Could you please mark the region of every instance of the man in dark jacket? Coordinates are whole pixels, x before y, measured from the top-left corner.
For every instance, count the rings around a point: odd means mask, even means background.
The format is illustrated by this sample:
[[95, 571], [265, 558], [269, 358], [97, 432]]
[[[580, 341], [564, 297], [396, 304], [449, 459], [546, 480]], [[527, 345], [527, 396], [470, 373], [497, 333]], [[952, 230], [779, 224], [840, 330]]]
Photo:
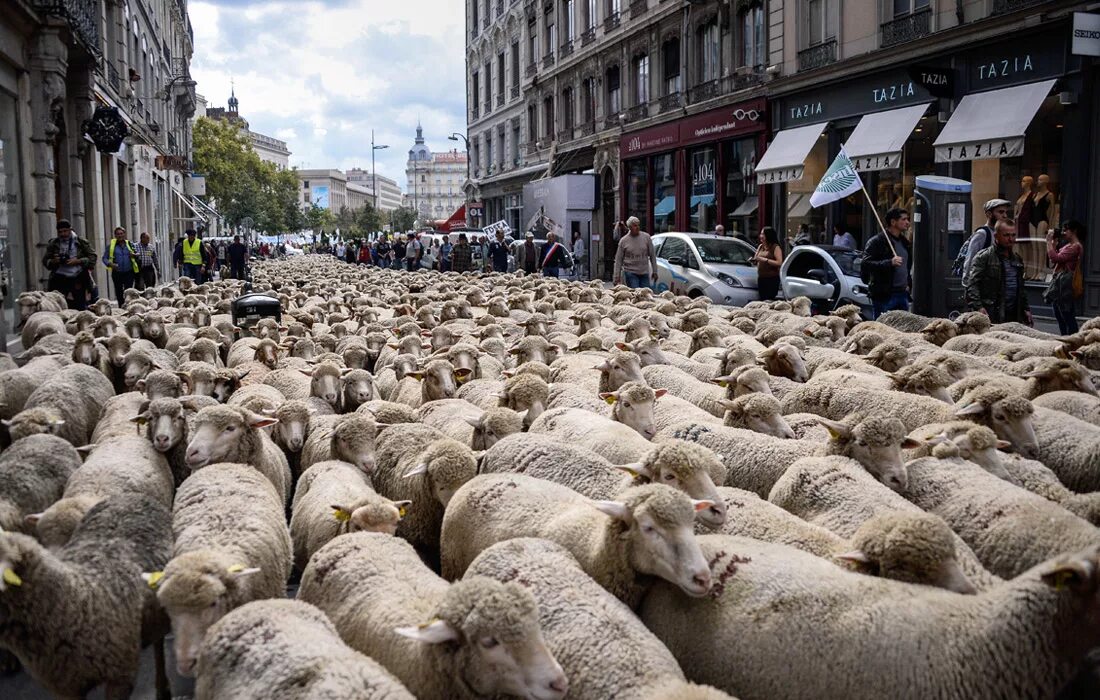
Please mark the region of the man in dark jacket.
[[497, 230], [495, 240], [489, 243], [488, 250], [493, 272], [507, 272], [509, 247], [504, 239], [504, 231]]
[[565, 247], [556, 241], [556, 235], [552, 232], [547, 232], [547, 241], [541, 248], [539, 255], [539, 268], [544, 276], [551, 277], [559, 277], [560, 268], [569, 266], [569, 259], [567, 255]]
[[516, 270], [522, 269], [526, 274], [534, 274], [538, 267], [540, 261], [539, 252], [539, 247], [535, 246], [533, 233], [527, 232], [525, 235], [525, 240], [523, 244], [516, 247]]
[[248, 254], [247, 246], [240, 242], [240, 235], [234, 236], [233, 243], [228, 246], [227, 253], [232, 278], [240, 280], [245, 279], [245, 267]]
[[909, 213], [905, 209], [895, 208], [888, 211], [885, 218], [886, 231], [878, 233], [868, 241], [863, 254], [861, 272], [862, 279], [867, 282], [875, 319], [889, 310], [908, 310], [911, 284], [910, 261], [910, 245], [906, 235], [910, 227]]
[[996, 222], [994, 230], [994, 245], [979, 252], [973, 259], [970, 270], [969, 284], [966, 288], [967, 308], [985, 313], [993, 323], [1022, 322], [1031, 325], [1033, 321], [1025, 287], [1023, 259], [1013, 249], [1017, 235], [1015, 220], [1007, 219]]
[[56, 226], [58, 236], [48, 242], [42, 264], [50, 271], [47, 287], [48, 291], [57, 291], [65, 296], [71, 309], [83, 310], [87, 307], [89, 290], [94, 286], [90, 271], [94, 269], [96, 262], [96, 256], [94, 250], [89, 242], [78, 237], [68, 220], [59, 219]]

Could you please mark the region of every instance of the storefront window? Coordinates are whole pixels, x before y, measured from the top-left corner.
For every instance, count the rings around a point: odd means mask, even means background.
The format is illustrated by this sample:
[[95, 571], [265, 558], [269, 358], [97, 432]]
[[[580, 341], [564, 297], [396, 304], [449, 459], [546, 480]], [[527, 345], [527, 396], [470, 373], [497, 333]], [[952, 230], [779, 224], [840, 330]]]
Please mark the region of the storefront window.
[[657, 156], [653, 157], [653, 200], [654, 204], [653, 215], [653, 234], [675, 230], [676, 201], [675, 161], [672, 153]]
[[[934, 115], [925, 115], [919, 122], [905, 143], [902, 153], [901, 168], [877, 171], [864, 175], [865, 184], [874, 195], [878, 215], [884, 219], [886, 212], [893, 208], [901, 208], [913, 214], [916, 204], [914, 192], [916, 176], [934, 174], [936, 170], [933, 143], [939, 132], [938, 121]], [[865, 202], [861, 196], [858, 208], [862, 216], [857, 220], [850, 214], [842, 220], [861, 244], [879, 230], [876, 218], [862, 215]], [[953, 240], [949, 240], [949, 247], [956, 247]], [[853, 205], [847, 208], [853, 211], [857, 208]], [[866, 227], [858, 226], [860, 219]], [[962, 236], [957, 236], [960, 247]]]
[[716, 176], [716, 148], [708, 147], [691, 151], [689, 157], [692, 180], [690, 203], [690, 215], [689, 230], [693, 232], [713, 232], [717, 223]]
[[811, 241], [817, 243], [825, 240], [824, 234], [826, 207], [814, 209], [810, 203], [810, 196], [821, 179], [829, 165], [827, 132], [823, 132], [804, 162], [804, 172], [801, 180], [793, 180], [787, 183], [786, 220], [786, 236], [791, 245], [804, 232], [808, 234]]
[[10, 332], [18, 323], [13, 300], [26, 289], [25, 264], [27, 253], [24, 246], [24, 237], [21, 214], [20, 163], [16, 125], [16, 100], [6, 93], [0, 92], [0, 284], [6, 285], [7, 291], [3, 304], [4, 323], [3, 328]]
[[637, 216], [642, 222], [643, 227], [647, 226], [645, 215], [648, 209], [647, 196], [648, 189], [647, 166], [645, 159], [630, 161], [627, 167], [626, 199], [627, 209], [627, 216]]
[[753, 241], [758, 232], [758, 213], [759, 203], [755, 173], [756, 151], [754, 137], [723, 143], [723, 156], [725, 172], [725, 185], [723, 191], [723, 209], [725, 213], [725, 226], [727, 235], [738, 235], [744, 233]]

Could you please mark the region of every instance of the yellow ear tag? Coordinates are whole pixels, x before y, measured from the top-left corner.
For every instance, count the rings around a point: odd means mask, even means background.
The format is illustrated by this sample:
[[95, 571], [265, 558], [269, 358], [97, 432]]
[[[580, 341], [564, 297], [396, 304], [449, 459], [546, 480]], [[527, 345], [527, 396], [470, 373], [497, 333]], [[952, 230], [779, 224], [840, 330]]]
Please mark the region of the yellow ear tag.
[[826, 428], [829, 434], [831, 439], [836, 440], [840, 438], [840, 433], [831, 428]]
[[9, 585], [18, 587], [22, 585], [22, 579], [10, 568], [4, 569], [2, 577], [4, 582]]
[[456, 378], [458, 383], [462, 384], [469, 380], [471, 375], [469, 374], [462, 375], [458, 375]]
[[[150, 588], [155, 590], [158, 586], [164, 576], [164, 571], [156, 571], [158, 572], [153, 572], [149, 575], [147, 583]], [[5, 575], [6, 578], [6, 572]]]
[[350, 520], [351, 514], [345, 510], [340, 508], [336, 508], [338, 509], [334, 509], [334, 516], [338, 521], [343, 522]]
[[728, 388], [729, 384], [727, 381], [722, 381], [717, 383], [718, 386], [722, 388]]
[[609, 396], [605, 398], [606, 404], [613, 405], [617, 399], [613, 396]]
[[[1060, 571], [1055, 574], [1054, 581], [1054, 586], [1055, 590], [1062, 590], [1066, 588], [1071, 580], [1074, 578], [1074, 573], [1067, 571]], [[6, 577], [7, 572], [5, 572], [5, 581]]]
[[227, 570], [228, 573], [238, 573], [242, 571], [246, 568], [244, 565], [239, 564], [235, 564], [228, 567]]
[[403, 518], [406, 516], [407, 512], [407, 507], [403, 506], [398, 507], [399, 517]]

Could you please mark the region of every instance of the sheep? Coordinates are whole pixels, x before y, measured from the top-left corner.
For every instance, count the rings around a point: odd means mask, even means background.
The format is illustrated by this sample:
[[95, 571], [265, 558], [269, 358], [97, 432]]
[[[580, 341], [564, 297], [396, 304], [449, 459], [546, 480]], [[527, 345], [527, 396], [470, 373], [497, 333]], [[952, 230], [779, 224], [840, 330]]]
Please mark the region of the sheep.
[[[970, 390], [958, 401], [954, 412], [956, 416], [991, 428], [999, 438], [1008, 442], [1016, 452], [1025, 457], [1034, 458], [1040, 451], [1033, 420], [1034, 408], [1030, 401], [1014, 392], [1011, 388], [997, 385], [986, 385]], [[940, 420], [931, 420], [924, 423], [941, 422]]]
[[[530, 590], [538, 604], [539, 622], [549, 650], [560, 663], [568, 680], [570, 697], [632, 699], [676, 697], [672, 685], [687, 685], [680, 667], [671, 655], [628, 609], [585, 574], [574, 556], [558, 544], [534, 538], [518, 538], [493, 545], [482, 552], [470, 565], [467, 575], [488, 577], [504, 583], [514, 582]], [[614, 630], [614, 654], [605, 645], [611, 640], [603, 633], [592, 634], [594, 630]]]
[[125, 436], [112, 436], [102, 445], [94, 446], [81, 466], [73, 472], [66, 484], [61, 498], [40, 513], [32, 515], [31, 522], [35, 524], [39, 540], [48, 546], [57, 547], [68, 542], [81, 519], [91, 507], [110, 496], [127, 493], [139, 494], [154, 499], [168, 508], [172, 503], [175, 487], [172, 473], [163, 455], [153, 449], [152, 445], [143, 437], [132, 435]]
[[1100, 493], [1094, 492], [1077, 494], [1066, 488], [1054, 473], [1040, 462], [1025, 459], [1013, 454], [1005, 454], [1001, 456], [1001, 464], [1009, 476], [1010, 481], [1048, 500], [1057, 503], [1070, 512], [1095, 525], [1100, 525]]
[[90, 331], [81, 331], [75, 335], [71, 359], [73, 363], [84, 364], [96, 368], [109, 379], [114, 379], [114, 371], [107, 353], [102, 344], [98, 343]]
[[186, 451], [186, 462], [192, 471], [220, 463], [232, 463], [249, 464], [269, 480], [284, 503], [288, 501], [291, 485], [291, 475], [286, 457], [261, 428], [276, 424], [277, 419], [255, 413], [239, 407], [217, 405], [202, 408], [195, 417]]
[[[307, 403], [302, 401], [284, 401], [276, 410], [274, 415], [278, 422], [274, 427], [271, 436], [274, 442], [285, 451], [289, 460], [297, 460], [307, 438], [309, 429], [311, 410]], [[296, 465], [291, 464], [292, 472], [296, 471]]]
[[29, 436], [44, 434], [57, 436], [62, 434], [62, 430], [66, 422], [56, 410], [50, 407], [26, 408], [10, 420], [2, 421], [2, 425], [7, 429], [10, 439], [14, 442]]
[[162, 569], [149, 570], [142, 576], [156, 592], [157, 601], [171, 619], [178, 672], [184, 676], [192, 676], [205, 633], [210, 625], [232, 610], [252, 600], [283, 597], [291, 568], [291, 542], [284, 515], [284, 503], [266, 478], [249, 465], [222, 463], [195, 473], [181, 486], [173, 507], [172, 524], [174, 542], [172, 557]]
[[280, 391], [273, 386], [262, 384], [245, 386], [232, 394], [225, 403], [225, 406], [240, 407], [259, 414], [275, 415], [279, 407], [286, 403], [286, 399]]
[[143, 379], [138, 381], [136, 385], [137, 390], [145, 394], [148, 399], [152, 400], [158, 398], [179, 398], [183, 393], [183, 384], [178, 374], [164, 370], [153, 370]]
[[378, 435], [376, 452], [377, 466], [371, 477], [375, 489], [381, 496], [396, 501], [410, 500], [415, 506], [398, 525], [397, 535], [404, 538], [419, 549], [433, 554], [439, 547], [440, 530], [444, 512], [455, 491], [475, 475], [477, 467], [473, 454], [469, 447], [447, 437], [437, 429], [421, 424], [399, 424], [384, 428]]
[[[888, 513], [906, 513], [925, 515], [921, 509], [876, 481], [853, 460], [838, 455], [798, 459], [777, 481], [767, 497], [769, 501], [808, 522], [825, 527], [841, 537], [851, 538], [860, 527], [873, 517]], [[940, 518], [932, 518], [930, 523], [922, 526], [925, 532], [921, 539], [935, 538], [942, 541], [946, 535], [954, 544], [954, 554], [960, 568], [972, 585], [979, 591], [986, 591], [1002, 580], [985, 569], [973, 551], [960, 537], [949, 530]]]
[[77, 447], [87, 444], [101, 415], [103, 405], [114, 393], [111, 383], [98, 371], [86, 365], [78, 364], [65, 367], [48, 378], [29, 395], [22, 410], [43, 409], [53, 413], [62, 423], [57, 426], [56, 434]]
[[186, 461], [186, 452], [194, 413], [208, 405], [216, 405], [215, 401], [208, 397], [196, 397], [190, 396], [179, 399], [160, 398], [144, 403], [139, 407], [139, 413], [129, 420], [137, 425], [139, 430], [144, 426], [146, 438], [155, 450], [163, 454], [167, 460], [176, 487], [189, 475], [191, 470]]
[[1033, 399], [1043, 394], [1056, 391], [1077, 391], [1096, 396], [1098, 391], [1093, 387], [1088, 372], [1076, 362], [1051, 358], [1042, 358], [1029, 365], [1021, 377], [1013, 376], [1006, 376], [998, 372], [971, 375], [953, 384], [950, 389], [954, 395], [961, 396], [971, 389], [982, 386], [992, 381], [996, 381], [1012, 389], [1026, 398]]
[[650, 365], [641, 369], [646, 383], [655, 388], [664, 389], [669, 393], [688, 401], [718, 418], [722, 418], [726, 410], [721, 403], [727, 393], [719, 387], [699, 380], [677, 367], [669, 365]]
[[[790, 380], [776, 377], [772, 377], [759, 367], [747, 366], [741, 366], [732, 369], [725, 374], [711, 379], [711, 383], [726, 389], [725, 398], [731, 400], [747, 394], [755, 393], [776, 395], [773, 386], [778, 387], [780, 382], [785, 382], [792, 387], [797, 385]], [[786, 391], [780, 391], [784, 396]]]
[[30, 315], [22, 325], [20, 330], [23, 349], [29, 349], [44, 338], [50, 335], [68, 335], [64, 322], [58, 312], [50, 311], [37, 311]]
[[705, 325], [691, 332], [691, 342], [686, 355], [690, 357], [703, 348], [714, 347], [724, 347], [724, 339], [729, 333], [721, 328], [713, 325]]
[[379, 424], [412, 423], [418, 422], [418, 414], [416, 409], [404, 404], [399, 404], [387, 401], [375, 400], [362, 405], [357, 409], [355, 413], [370, 413]]
[[936, 458], [950, 452], [937, 448], [936, 456], [918, 458], [908, 463], [909, 483], [906, 498], [925, 511], [942, 517], [971, 547], [985, 567], [993, 573], [1006, 579], [1012, 578], [1056, 555], [1100, 544], [1100, 530], [1054, 503], [1000, 479], [977, 466], [956, 457]]
[[[631, 381], [645, 383], [640, 358], [634, 352], [619, 352], [608, 355], [598, 354], [571, 355], [554, 361], [551, 365], [551, 382], [572, 383], [594, 392], [606, 392], [615, 391], [624, 384]], [[599, 373], [593, 375], [593, 370]]]
[[1005, 449], [1011, 445], [1006, 441], [1000, 440], [990, 428], [965, 421], [956, 421], [945, 424], [929, 424], [911, 432], [909, 436], [919, 443], [917, 447], [909, 451], [907, 456], [912, 459], [931, 455], [937, 444], [950, 441], [958, 452], [960, 457], [976, 464], [1000, 479], [1014, 483], [1014, 479], [1005, 468], [999, 449]]
[[9, 420], [22, 410], [31, 394], [49, 378], [55, 374], [66, 365], [62, 357], [50, 355], [32, 359], [20, 368], [0, 372], [0, 419]]
[[1077, 391], [1057, 391], [1041, 395], [1033, 399], [1034, 406], [1063, 412], [1085, 422], [1100, 426], [1100, 399]]
[[213, 700], [217, 698], [254, 699], [277, 697], [283, 700], [309, 700], [351, 697], [367, 700], [414, 700], [414, 696], [379, 663], [348, 647], [340, 638], [331, 622], [320, 610], [304, 602], [288, 600], [254, 601], [234, 610], [210, 627], [196, 665], [195, 697], [199, 700]]
[[52, 552], [25, 534], [0, 532], [0, 646], [16, 655], [31, 676], [55, 697], [83, 697], [98, 686], [104, 686], [106, 699], [130, 698], [138, 671], [142, 641], [154, 637], [153, 610], [140, 573], [161, 568], [170, 556], [172, 539], [169, 511], [164, 504], [139, 494], [114, 495], [88, 511], [68, 544]]
[[758, 354], [758, 359], [764, 366], [768, 373], [774, 376], [786, 377], [798, 382], [805, 382], [809, 376], [800, 350], [789, 342], [782, 342], [775, 344]]
[[58, 437], [50, 435], [32, 435], [16, 442], [0, 454], [0, 531], [33, 533], [36, 516], [62, 497], [66, 483], [74, 472], [82, 465], [80, 455], [72, 445]]
[[1039, 457], [1043, 463], [1055, 473], [1063, 484], [1073, 491], [1080, 493], [1100, 491], [1100, 427], [1061, 412], [1043, 408], [1035, 409], [1034, 422]]
[[554, 408], [543, 413], [531, 424], [530, 433], [552, 433], [579, 445], [593, 450], [613, 463], [626, 463], [636, 460], [649, 449], [651, 439], [656, 433], [653, 417], [654, 402], [663, 394], [663, 390], [654, 391], [647, 386], [629, 383], [617, 392], [606, 393], [600, 396], [611, 402], [613, 411], [611, 417], [605, 417], [577, 408]]
[[864, 417], [860, 414], [851, 414], [842, 421], [833, 421], [818, 417], [818, 421], [828, 429], [830, 437], [825, 444], [807, 440], [781, 439], [742, 429], [686, 423], [662, 431], [661, 438], [676, 438], [698, 443], [720, 454], [728, 471], [726, 485], [752, 491], [765, 498], [790, 465], [801, 458], [816, 455], [838, 455], [852, 458], [877, 479], [894, 490], [903, 490], [906, 478], [901, 449], [917, 447], [917, 443], [906, 436], [903, 424], [891, 417]]
[[139, 347], [135, 345], [125, 355], [123, 359], [123, 375], [125, 386], [129, 389], [134, 389], [138, 380], [145, 378], [153, 369], [175, 370], [179, 363], [178, 358], [173, 353], [155, 348], [149, 348]]
[[438, 429], [449, 437], [469, 446], [476, 451], [485, 451], [502, 438], [522, 430], [525, 416], [506, 408], [492, 408], [484, 411], [471, 403], [461, 399], [443, 399], [423, 404], [418, 410], [420, 422]]
[[781, 402], [782, 413], [815, 413], [834, 420], [840, 420], [850, 413], [858, 411], [871, 415], [888, 415], [900, 419], [908, 432], [926, 423], [951, 421], [956, 417], [956, 409], [932, 398], [893, 391], [854, 387], [832, 382], [811, 382], [788, 393]]
[[748, 697], [791, 698], [877, 698], [885, 685], [901, 698], [964, 697], [1052, 697], [1072, 678], [1088, 650], [1100, 641], [1095, 621], [1097, 599], [1095, 595], [1100, 561], [1097, 550], [1055, 559], [988, 593], [968, 596], [850, 573], [814, 556], [782, 545], [723, 535], [705, 535], [698, 538], [714, 573], [716, 597], [705, 602], [687, 600], [671, 585], [657, 583], [639, 611], [642, 620], [670, 650], [692, 680]]
[[416, 408], [427, 402], [441, 399], [454, 398], [458, 382], [472, 376], [472, 370], [465, 368], [455, 368], [449, 361], [436, 359], [427, 362], [422, 369], [415, 370], [407, 373], [404, 379], [398, 384], [389, 400]]
[[359, 406], [376, 398], [374, 387], [374, 377], [368, 372], [361, 369], [346, 369], [342, 371], [339, 407], [341, 413], [347, 413], [355, 411]]
[[411, 546], [402, 539], [376, 533], [360, 532], [338, 537], [317, 552], [303, 574], [298, 599], [317, 606], [330, 619], [343, 640], [354, 649], [378, 661], [417, 697], [467, 699], [505, 695], [561, 700], [569, 688], [563, 671], [547, 648], [539, 629], [537, 605], [531, 593], [517, 583], [503, 583], [483, 577], [474, 577], [449, 585], [428, 569]]
[[726, 410], [724, 426], [734, 428], [740, 428], [780, 438], [796, 438], [793, 430], [781, 414], [779, 401], [769, 394], [754, 393], [741, 396], [733, 400], [722, 400], [721, 404]]
[[315, 552], [336, 536], [350, 532], [366, 531], [395, 534], [398, 524], [410, 506], [412, 501], [391, 501], [375, 493], [369, 479], [361, 469], [346, 462], [331, 460], [318, 463], [306, 470], [298, 480], [293, 501], [290, 528], [296, 568], [301, 572]]
[[308, 433], [301, 451], [301, 470], [306, 470], [315, 464], [336, 459], [350, 463], [366, 474], [373, 474], [376, 464], [375, 444], [378, 427], [373, 414], [365, 411], [341, 416], [318, 416], [310, 419]]
[[695, 598], [710, 592], [711, 578], [691, 533], [695, 512], [716, 505], [710, 501], [694, 501], [682, 493], [658, 483], [628, 488], [611, 501], [593, 501], [564, 486], [519, 474], [490, 474], [477, 476], [456, 492], [443, 517], [441, 573], [450, 580], [460, 576], [479, 553], [498, 541], [526, 536], [546, 538], [561, 545], [577, 558], [583, 570], [600, 585], [632, 608], [636, 607], [647, 585], [643, 578], [654, 575], [676, 583], [684, 593]]
[[[666, 394], [659, 403], [654, 404], [654, 427], [658, 432], [673, 425], [686, 422], [705, 423], [720, 425], [721, 420], [692, 403], [677, 396]], [[598, 397], [584, 397], [584, 401], [576, 400], [565, 403], [566, 393], [559, 393], [551, 407], [566, 405], [576, 408], [594, 409], [586, 404], [596, 400], [595, 411], [604, 415], [610, 416], [610, 412], [601, 410], [608, 407], [598, 401]]]
[[498, 406], [510, 409], [522, 414], [525, 429], [547, 408], [549, 387], [543, 378], [527, 373], [522, 373], [506, 378], [503, 384], [486, 380], [466, 382], [457, 392], [458, 398], [467, 400], [485, 410]]

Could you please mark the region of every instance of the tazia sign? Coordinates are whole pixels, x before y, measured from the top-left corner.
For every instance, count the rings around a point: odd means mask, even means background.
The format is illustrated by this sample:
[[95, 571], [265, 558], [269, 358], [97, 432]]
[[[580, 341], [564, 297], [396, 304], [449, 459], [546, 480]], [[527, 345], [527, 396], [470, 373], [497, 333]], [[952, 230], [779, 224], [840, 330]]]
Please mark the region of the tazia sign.
[[935, 162], [947, 162], [1005, 158], [1024, 155], [1024, 141], [1023, 136], [1005, 139], [997, 139], [985, 141], [937, 146], [935, 150]]

